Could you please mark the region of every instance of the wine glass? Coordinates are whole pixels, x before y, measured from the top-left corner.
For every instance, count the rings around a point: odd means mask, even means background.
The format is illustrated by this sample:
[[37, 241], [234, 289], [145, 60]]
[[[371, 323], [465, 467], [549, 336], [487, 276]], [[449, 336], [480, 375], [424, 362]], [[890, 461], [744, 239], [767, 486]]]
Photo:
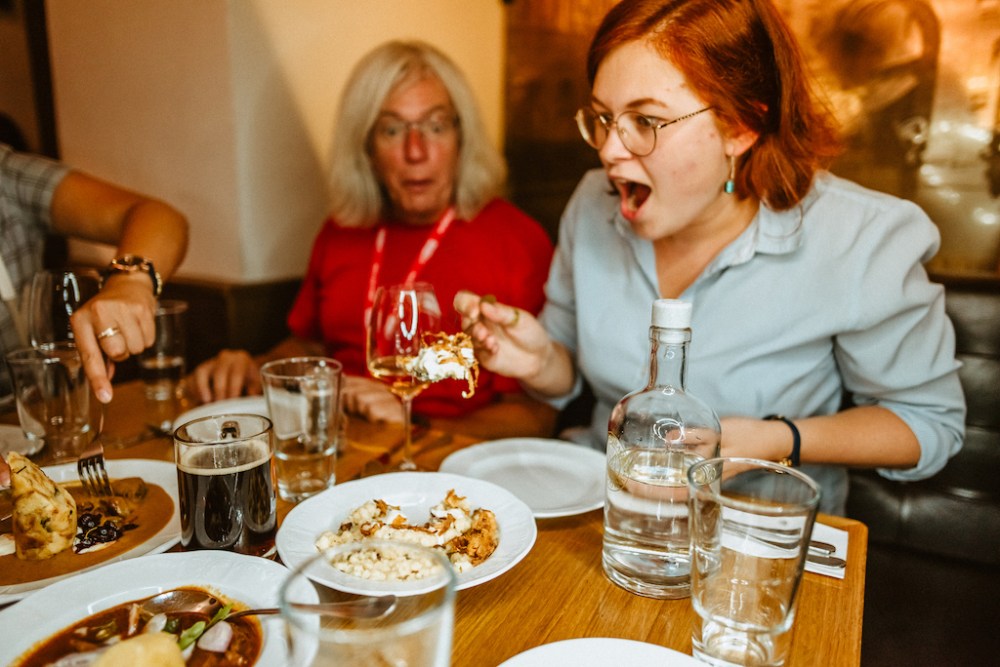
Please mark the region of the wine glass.
[[35, 274], [30, 284], [30, 291], [28, 299], [28, 333], [31, 346], [37, 346], [47, 343], [73, 341], [74, 337], [70, 323], [70, 318], [82, 304], [98, 293], [100, 282], [98, 274], [93, 270], [61, 271], [52, 271], [44, 270]]
[[426, 282], [381, 287], [377, 290], [368, 319], [366, 352], [368, 369], [372, 376], [386, 383], [390, 391], [402, 401], [404, 422], [404, 440], [403, 459], [396, 469], [404, 471], [418, 470], [411, 452], [411, 407], [413, 398], [428, 386], [429, 381], [416, 377], [407, 367], [418, 354], [423, 344], [423, 334], [440, 332], [441, 310], [432, 286]]

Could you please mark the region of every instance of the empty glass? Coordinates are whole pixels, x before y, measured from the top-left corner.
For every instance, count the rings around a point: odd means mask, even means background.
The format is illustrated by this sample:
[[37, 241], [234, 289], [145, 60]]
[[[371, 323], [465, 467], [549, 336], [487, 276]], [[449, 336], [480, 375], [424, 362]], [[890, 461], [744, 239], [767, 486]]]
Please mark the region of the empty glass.
[[70, 324], [70, 318], [82, 304], [98, 293], [100, 285], [99, 275], [93, 270], [61, 271], [46, 271], [39, 271], [32, 279], [28, 299], [28, 332], [31, 344], [36, 346], [45, 343], [75, 340]]
[[12, 351], [5, 356], [11, 373], [20, 424], [27, 439], [35, 443], [43, 442], [49, 459], [56, 461], [76, 458], [90, 441], [90, 388], [79, 353], [72, 342], [56, 342]]

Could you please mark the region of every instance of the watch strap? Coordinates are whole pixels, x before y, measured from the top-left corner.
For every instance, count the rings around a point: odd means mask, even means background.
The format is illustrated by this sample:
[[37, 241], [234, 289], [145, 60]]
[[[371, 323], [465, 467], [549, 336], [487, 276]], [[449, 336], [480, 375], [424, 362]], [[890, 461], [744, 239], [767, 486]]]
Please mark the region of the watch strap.
[[154, 296], [159, 297], [162, 290], [162, 281], [151, 260], [141, 256], [129, 254], [125, 254], [114, 258], [101, 272], [102, 283], [113, 274], [129, 274], [137, 272], [144, 272], [151, 278]]
[[793, 437], [793, 447], [791, 453], [779, 461], [780, 464], [791, 467], [800, 467], [800, 461], [801, 437], [798, 427], [789, 419], [780, 415], [768, 415], [763, 419], [774, 421], [782, 421], [791, 429]]

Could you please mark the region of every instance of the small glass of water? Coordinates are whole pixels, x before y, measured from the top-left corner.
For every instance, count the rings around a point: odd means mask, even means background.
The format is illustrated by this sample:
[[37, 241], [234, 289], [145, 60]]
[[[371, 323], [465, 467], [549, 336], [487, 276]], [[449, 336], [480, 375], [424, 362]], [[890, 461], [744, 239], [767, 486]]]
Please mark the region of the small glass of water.
[[181, 381], [185, 373], [186, 361], [186, 344], [185, 317], [188, 306], [186, 302], [178, 300], [161, 300], [155, 315], [156, 334], [154, 344], [145, 350], [138, 358], [139, 373], [144, 385], [147, 426], [155, 433], [162, 435], [171, 433], [173, 421], [181, 411], [182, 389]]
[[342, 425], [341, 392], [342, 367], [339, 361], [323, 357], [295, 357], [270, 362], [262, 366], [261, 373], [263, 387], [276, 437], [276, 462], [279, 494], [283, 500], [298, 502], [332, 486], [335, 481], [337, 453]]
[[[295, 667], [320, 667], [344, 665], [397, 665], [409, 667], [448, 667], [451, 658], [456, 575], [443, 551], [414, 544], [374, 540], [338, 545], [307, 559], [286, 579], [279, 593], [281, 613], [286, 623], [288, 655], [285, 664]], [[294, 602], [307, 602], [318, 598], [321, 602], [345, 599], [345, 593], [318, 582], [351, 581], [342, 590], [357, 594], [397, 595], [396, 604], [383, 615], [373, 618], [321, 615], [295, 607]], [[409, 581], [378, 580], [364, 565], [384, 565], [397, 559], [406, 564], [402, 569], [413, 575]]]

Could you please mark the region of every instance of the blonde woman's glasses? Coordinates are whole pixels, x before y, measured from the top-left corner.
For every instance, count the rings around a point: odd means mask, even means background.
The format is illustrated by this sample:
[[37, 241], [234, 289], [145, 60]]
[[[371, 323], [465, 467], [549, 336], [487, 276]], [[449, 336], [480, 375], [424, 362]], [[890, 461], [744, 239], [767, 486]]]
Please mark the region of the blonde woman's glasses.
[[458, 119], [454, 114], [446, 112], [436, 112], [423, 119], [415, 121], [406, 121], [400, 118], [392, 116], [383, 116], [376, 123], [373, 130], [374, 137], [378, 142], [391, 145], [402, 143], [412, 130], [417, 130], [425, 141], [444, 141], [452, 138], [458, 126]]
[[580, 108], [577, 112], [575, 118], [579, 130], [583, 138], [589, 145], [598, 150], [602, 148], [608, 137], [612, 126], [614, 126], [623, 145], [629, 152], [638, 157], [643, 157], [652, 153], [656, 145], [657, 131], [673, 124], [695, 116], [711, 109], [710, 105], [697, 111], [669, 120], [647, 116], [635, 111], [623, 111], [613, 119], [610, 114], [600, 113], [589, 107]]

